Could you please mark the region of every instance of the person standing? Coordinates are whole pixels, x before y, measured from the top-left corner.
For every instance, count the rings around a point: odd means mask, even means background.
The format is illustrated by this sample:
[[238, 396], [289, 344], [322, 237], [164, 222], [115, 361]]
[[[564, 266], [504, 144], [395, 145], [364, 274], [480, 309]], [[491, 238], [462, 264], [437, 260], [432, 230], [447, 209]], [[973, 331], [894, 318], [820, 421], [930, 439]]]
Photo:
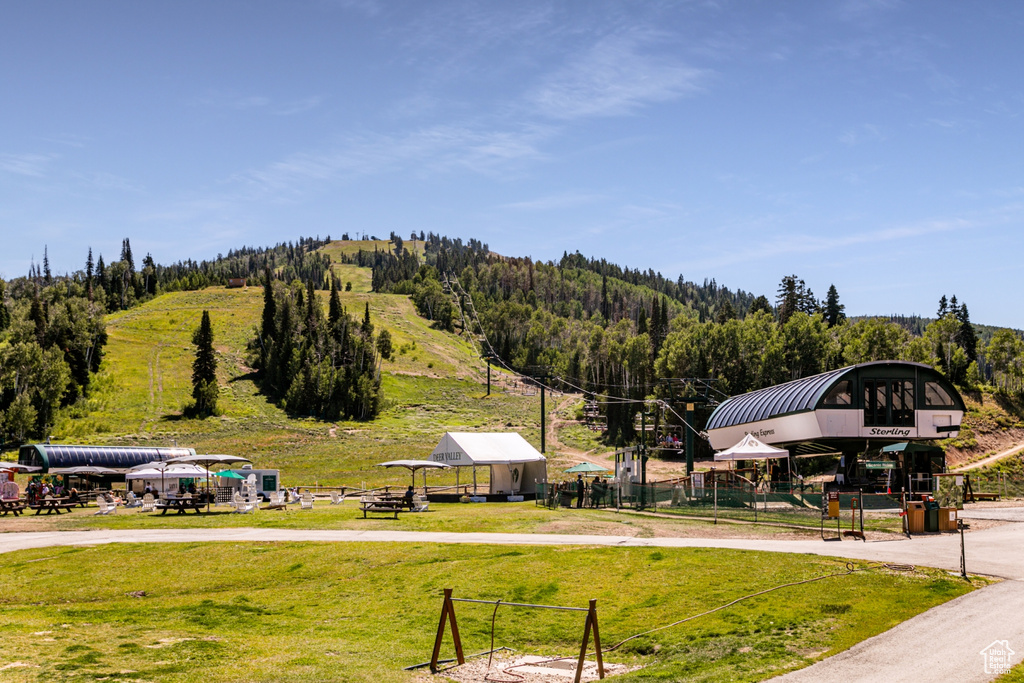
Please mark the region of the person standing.
[[577, 496], [577, 501], [576, 508], [582, 508], [584, 499], [586, 485], [581, 472], [576, 480]]

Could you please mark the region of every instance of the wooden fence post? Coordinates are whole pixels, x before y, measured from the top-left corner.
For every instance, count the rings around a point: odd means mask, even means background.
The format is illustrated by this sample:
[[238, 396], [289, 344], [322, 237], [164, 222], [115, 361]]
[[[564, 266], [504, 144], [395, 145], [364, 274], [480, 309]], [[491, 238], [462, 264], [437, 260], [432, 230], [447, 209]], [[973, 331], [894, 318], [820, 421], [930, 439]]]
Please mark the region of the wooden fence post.
[[458, 664], [461, 665], [465, 663], [464, 655], [455, 615], [453, 604], [451, 599], [452, 589], [444, 589], [444, 600], [432, 655], [430, 665], [431, 672], [436, 674], [438, 670], [438, 662], [446, 621], [450, 618], [452, 632]]
[[604, 678], [603, 658], [601, 650], [597, 616], [596, 609], [596, 599], [590, 599], [589, 608], [587, 617], [581, 647], [581, 651], [578, 659], [574, 683], [580, 683], [591, 630], [593, 630], [593, 633], [598, 670], [600, 679]]

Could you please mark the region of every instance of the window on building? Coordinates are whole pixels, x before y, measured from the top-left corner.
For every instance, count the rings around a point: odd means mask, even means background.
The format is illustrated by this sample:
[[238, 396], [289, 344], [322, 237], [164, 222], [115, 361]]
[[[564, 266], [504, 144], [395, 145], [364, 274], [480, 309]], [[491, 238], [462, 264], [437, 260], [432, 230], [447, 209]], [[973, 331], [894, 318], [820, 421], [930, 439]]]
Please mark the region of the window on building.
[[914, 380], [891, 380], [891, 424], [901, 426], [913, 426], [915, 422]]
[[832, 387], [824, 399], [823, 405], [830, 406], [842, 406], [844, 407], [852, 405], [852, 382], [849, 380], [843, 380]]
[[925, 382], [925, 399], [924, 404], [928, 407], [950, 407], [955, 405], [953, 400], [949, 393], [937, 382]]
[[864, 425], [869, 426], [884, 425], [888, 423], [888, 380], [864, 380]]

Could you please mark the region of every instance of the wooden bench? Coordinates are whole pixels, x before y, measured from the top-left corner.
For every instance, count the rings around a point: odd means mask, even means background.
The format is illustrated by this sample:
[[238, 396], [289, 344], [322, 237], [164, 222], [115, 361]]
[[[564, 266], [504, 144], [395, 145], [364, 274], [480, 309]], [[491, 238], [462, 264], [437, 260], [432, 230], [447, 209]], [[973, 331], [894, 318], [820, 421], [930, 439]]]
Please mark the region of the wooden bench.
[[972, 492], [967, 496], [974, 501], [997, 501], [1001, 498], [999, 493], [976, 493]]

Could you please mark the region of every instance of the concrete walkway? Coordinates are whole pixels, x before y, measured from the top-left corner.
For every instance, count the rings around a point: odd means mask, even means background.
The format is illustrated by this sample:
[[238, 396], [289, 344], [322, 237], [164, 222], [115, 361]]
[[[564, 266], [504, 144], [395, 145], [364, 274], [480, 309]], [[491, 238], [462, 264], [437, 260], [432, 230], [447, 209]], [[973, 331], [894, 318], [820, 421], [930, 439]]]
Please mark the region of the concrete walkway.
[[[827, 679], [853, 681], [920, 681], [925, 680], [988, 681], [996, 677], [985, 673], [982, 649], [997, 640], [1006, 640], [1015, 652], [1012, 662], [1020, 662], [1024, 648], [1024, 554], [1024, 509], [988, 509], [964, 512], [964, 518], [1015, 520], [1001, 526], [966, 534], [967, 571], [1007, 579], [934, 608], [843, 653], [776, 680], [789, 682]], [[118, 543], [164, 543], [218, 541], [239, 542], [398, 542], [476, 544], [613, 546], [624, 547], [705, 547], [809, 554], [872, 561], [911, 564], [941, 568], [959, 573], [960, 535], [950, 534], [868, 543], [857, 541], [648, 538], [582, 535], [232, 528], [210, 529], [106, 530], [0, 534], [0, 552], [55, 546]]]

